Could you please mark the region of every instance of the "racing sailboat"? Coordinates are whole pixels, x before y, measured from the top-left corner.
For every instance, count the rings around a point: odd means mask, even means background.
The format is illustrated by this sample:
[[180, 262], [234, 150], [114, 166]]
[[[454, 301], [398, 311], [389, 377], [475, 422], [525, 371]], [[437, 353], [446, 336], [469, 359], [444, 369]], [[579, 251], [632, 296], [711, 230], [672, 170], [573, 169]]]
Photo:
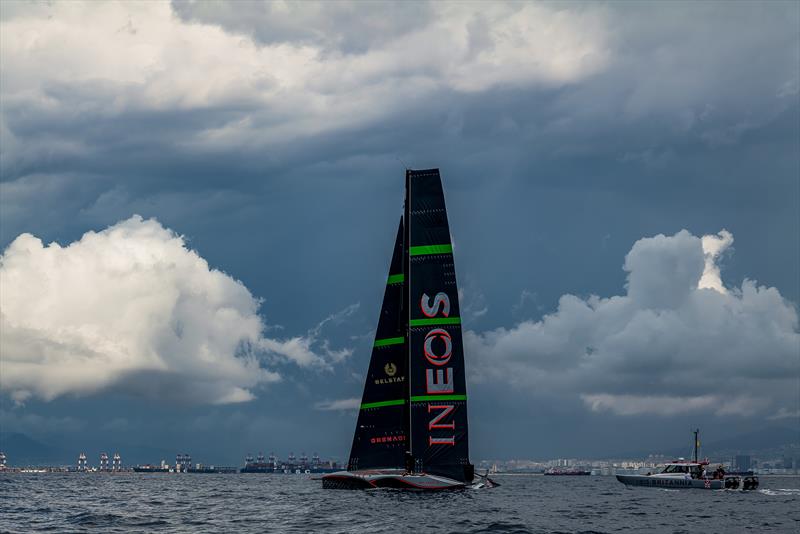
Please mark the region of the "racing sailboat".
[[340, 489], [364, 489], [382, 487], [427, 490], [463, 488], [473, 483], [475, 467], [469, 462], [466, 382], [460, 315], [452, 245], [439, 169], [406, 170], [404, 211], [398, 229], [347, 469], [322, 476], [323, 488]]

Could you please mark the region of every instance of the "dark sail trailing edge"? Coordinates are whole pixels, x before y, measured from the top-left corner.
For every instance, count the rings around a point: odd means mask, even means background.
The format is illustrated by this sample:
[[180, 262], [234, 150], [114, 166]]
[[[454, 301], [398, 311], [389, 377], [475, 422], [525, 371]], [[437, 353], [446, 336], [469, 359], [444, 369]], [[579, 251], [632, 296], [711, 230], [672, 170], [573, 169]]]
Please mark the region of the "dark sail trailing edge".
[[438, 169], [406, 172], [407, 195], [405, 213], [406, 229], [404, 253], [406, 280], [406, 295], [409, 338], [409, 386], [406, 394], [410, 398], [409, 437], [415, 472], [441, 475], [463, 482], [472, 482], [473, 468], [469, 461], [465, 368], [457, 287], [450, 234], [441, 181]]
[[403, 258], [403, 219], [401, 218], [396, 239], [369, 367], [347, 470], [382, 468], [398, 468], [403, 466], [405, 452], [408, 446], [407, 439], [407, 351], [405, 342], [406, 328], [406, 314], [403, 310], [404, 283]]

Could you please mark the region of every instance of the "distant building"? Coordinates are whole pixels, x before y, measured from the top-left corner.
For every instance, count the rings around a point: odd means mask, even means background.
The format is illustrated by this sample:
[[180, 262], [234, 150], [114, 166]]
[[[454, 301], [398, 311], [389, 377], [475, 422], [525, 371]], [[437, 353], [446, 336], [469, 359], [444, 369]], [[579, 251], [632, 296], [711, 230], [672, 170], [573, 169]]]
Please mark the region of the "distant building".
[[107, 453], [104, 452], [100, 454], [100, 459], [99, 470], [105, 472], [109, 470], [109, 458]]
[[176, 462], [175, 471], [186, 473], [192, 465], [192, 460], [191, 455], [183, 453], [185, 454], [178, 454], [176, 457]]
[[112, 463], [112, 471], [113, 471], [117, 472], [122, 470], [122, 462], [121, 455], [117, 452], [115, 452], [113, 456]]
[[85, 453], [81, 452], [79, 455], [77, 463], [77, 470], [80, 471], [85, 471], [88, 469], [87, 462], [87, 458]]
[[751, 468], [751, 459], [750, 455], [736, 455], [734, 462], [735, 469], [738, 471], [749, 471]]
[[796, 470], [798, 467], [798, 463], [797, 460], [799, 459], [792, 456], [786, 455], [783, 458], [783, 469], [790, 470]]
[[6, 468], [6, 456], [4, 452], [0, 452], [0, 470], [5, 470]]

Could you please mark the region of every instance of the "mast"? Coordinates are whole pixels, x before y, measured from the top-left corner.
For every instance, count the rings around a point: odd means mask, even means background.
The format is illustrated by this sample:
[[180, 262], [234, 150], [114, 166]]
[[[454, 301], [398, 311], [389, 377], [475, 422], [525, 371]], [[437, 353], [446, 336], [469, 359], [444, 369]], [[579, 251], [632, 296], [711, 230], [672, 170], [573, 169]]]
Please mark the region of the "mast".
[[699, 428], [693, 432], [694, 434], [694, 462], [696, 463], [698, 462], [699, 444], [699, 438], [698, 440], [699, 432]]
[[402, 312], [404, 323], [405, 347], [405, 363], [407, 380], [405, 390], [405, 415], [404, 420], [407, 439], [407, 446], [405, 456], [405, 467], [408, 472], [414, 472], [414, 458], [412, 446], [411, 401], [411, 380], [410, 333], [409, 327], [411, 310], [410, 305], [410, 280], [411, 276], [409, 246], [410, 240], [410, 198], [411, 176], [410, 170], [406, 168], [405, 177], [405, 194], [403, 219], [405, 220], [403, 238], [403, 269], [405, 276], [405, 284], [403, 293]]

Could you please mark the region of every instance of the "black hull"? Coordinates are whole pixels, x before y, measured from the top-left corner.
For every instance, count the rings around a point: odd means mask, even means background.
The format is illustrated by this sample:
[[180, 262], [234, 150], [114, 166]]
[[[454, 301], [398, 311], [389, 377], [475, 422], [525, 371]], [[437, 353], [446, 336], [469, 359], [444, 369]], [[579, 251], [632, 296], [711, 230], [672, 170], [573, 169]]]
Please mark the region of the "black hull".
[[241, 473], [275, 473], [276, 471], [271, 468], [242, 468], [238, 471]]
[[325, 477], [322, 480], [322, 488], [325, 489], [350, 490], [361, 490], [370, 489], [376, 487], [361, 479]]
[[465, 483], [442, 476], [423, 474], [409, 474], [401, 470], [340, 471], [335, 473], [327, 474], [322, 477], [322, 489], [363, 490], [369, 489], [384, 488], [417, 491], [437, 491], [463, 489], [467, 487]]
[[137, 473], [168, 473], [170, 469], [145, 469], [133, 467], [133, 471]]

